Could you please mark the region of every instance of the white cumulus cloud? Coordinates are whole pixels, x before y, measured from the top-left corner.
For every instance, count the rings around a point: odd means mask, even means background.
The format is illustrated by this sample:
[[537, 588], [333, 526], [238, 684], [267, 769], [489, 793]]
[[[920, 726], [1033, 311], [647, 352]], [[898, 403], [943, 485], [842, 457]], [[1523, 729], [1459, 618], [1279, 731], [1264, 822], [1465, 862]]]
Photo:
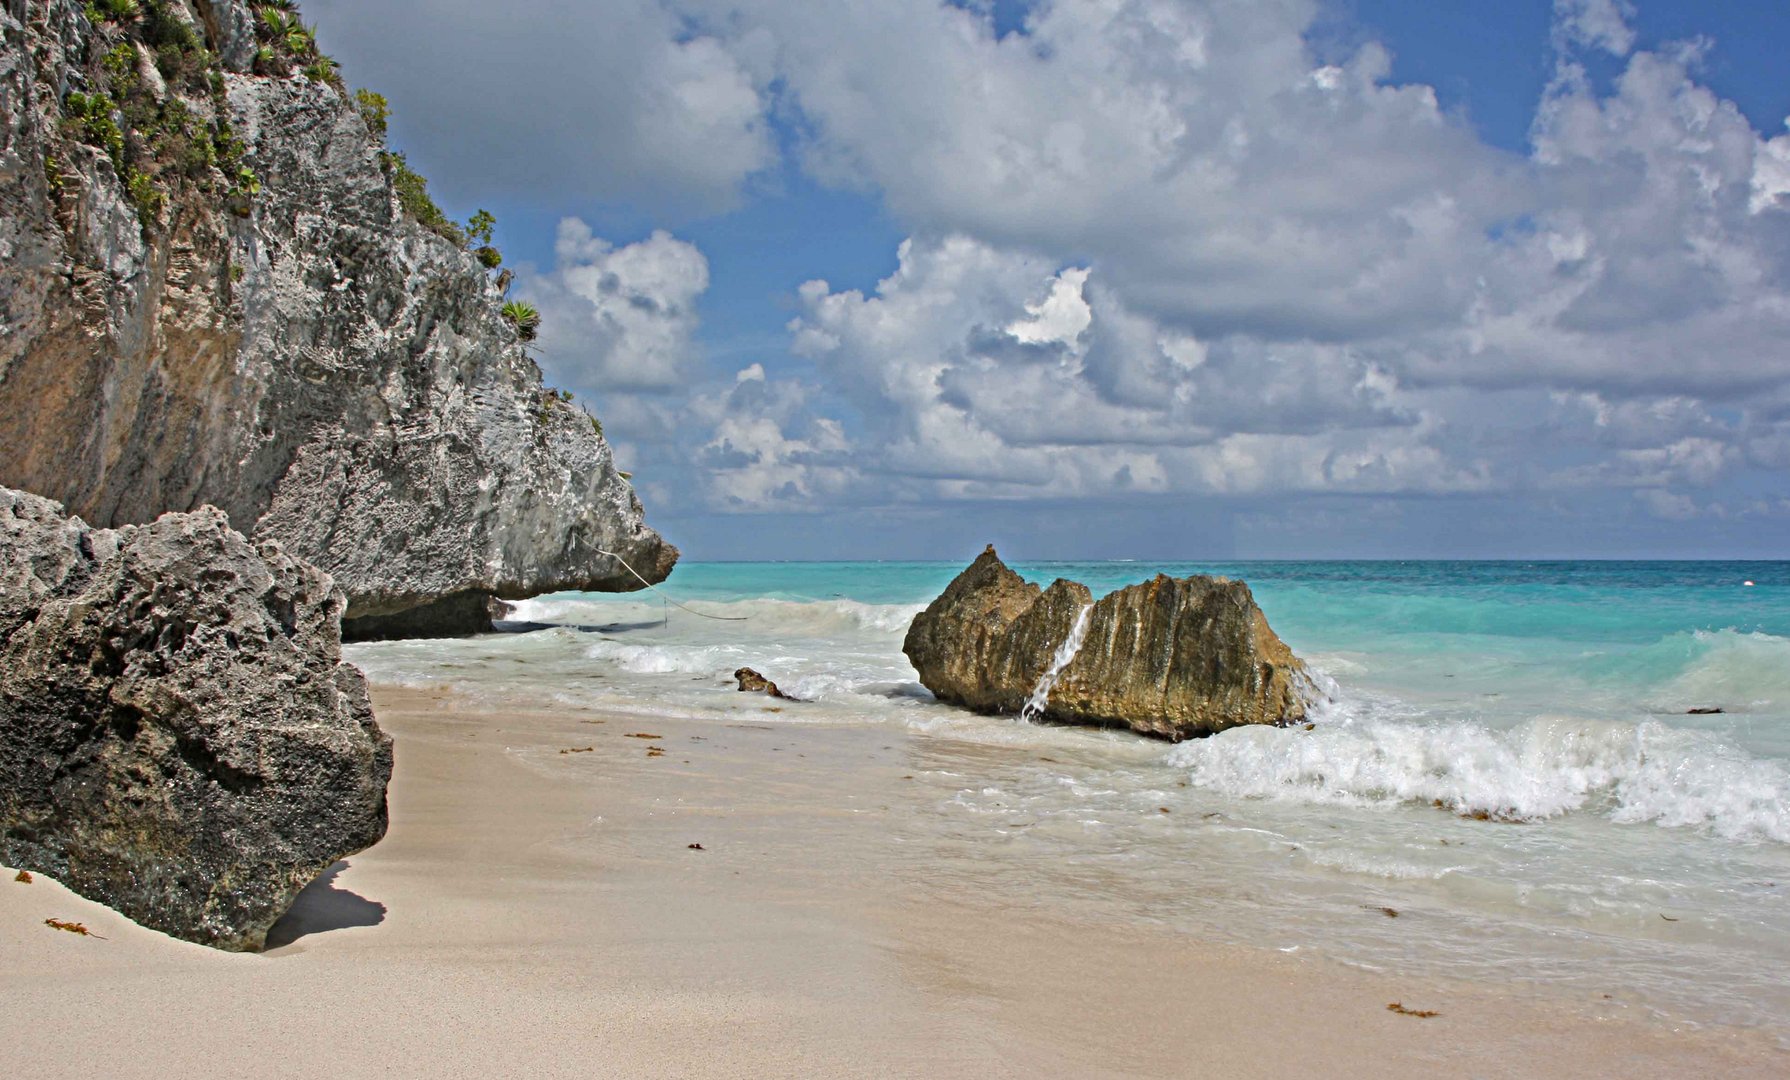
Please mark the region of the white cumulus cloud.
[[696, 300], [709, 287], [708, 261], [696, 247], [661, 230], [636, 243], [618, 247], [596, 236], [584, 221], [570, 217], [559, 224], [555, 268], [547, 273], [524, 268], [517, 285], [518, 294], [536, 304], [543, 315], [539, 343], [545, 368], [570, 388], [598, 394], [635, 390], [666, 390], [684, 382], [696, 357], [692, 339], [697, 327]]

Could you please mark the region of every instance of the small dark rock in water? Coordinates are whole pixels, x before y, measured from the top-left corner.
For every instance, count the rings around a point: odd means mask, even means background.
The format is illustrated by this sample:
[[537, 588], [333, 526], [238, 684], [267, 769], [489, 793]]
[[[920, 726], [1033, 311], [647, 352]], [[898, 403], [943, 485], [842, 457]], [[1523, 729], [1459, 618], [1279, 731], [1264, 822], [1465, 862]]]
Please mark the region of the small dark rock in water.
[[742, 692], [762, 692], [774, 698], [790, 699], [788, 695], [782, 692], [777, 685], [752, 668], [743, 667], [734, 671], [734, 676], [738, 683], [738, 690]]
[[164, 516], [149, 525], [96, 531], [47, 500], [0, 487], [0, 862], [52, 875], [73, 891], [169, 935], [224, 949], [255, 951], [301, 889], [336, 861], [378, 841], [387, 829], [386, 788], [392, 769], [391, 739], [374, 722], [363, 676], [340, 658], [339, 629], [345, 599], [328, 575], [266, 543], [254, 547], [214, 508]]
[[701, 843], [691, 843], [687, 845], [688, 850], [702, 851], [706, 850]]
[[1723, 714], [1725, 710], [1721, 707], [1694, 707], [1687, 710], [1687, 715], [1708, 715]]

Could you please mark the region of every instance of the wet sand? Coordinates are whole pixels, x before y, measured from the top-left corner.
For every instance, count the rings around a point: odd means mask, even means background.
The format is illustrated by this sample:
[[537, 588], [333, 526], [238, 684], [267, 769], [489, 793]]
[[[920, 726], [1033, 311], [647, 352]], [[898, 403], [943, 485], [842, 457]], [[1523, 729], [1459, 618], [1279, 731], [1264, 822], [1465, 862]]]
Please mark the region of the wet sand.
[[[1368, 972], [1313, 958], [1210, 944], [1181, 928], [1091, 917], [1089, 907], [952, 887], [951, 867], [899, 826], [925, 796], [913, 779], [923, 737], [876, 728], [756, 722], [770, 701], [742, 695], [737, 724], [472, 705], [448, 693], [376, 689], [378, 718], [397, 740], [390, 835], [307, 889], [261, 955], [227, 955], [147, 931], [40, 876], [28, 885], [0, 875], [0, 1036], [14, 1070], [25, 1076], [892, 1076], [1555, 1077], [1784, 1076], [1790, 1064], [1769, 1033], [1680, 1028], [1616, 1006]], [[44, 918], [79, 921], [104, 939], [50, 929]], [[1428, 1019], [1388, 1012], [1390, 1002], [1440, 1014]]]

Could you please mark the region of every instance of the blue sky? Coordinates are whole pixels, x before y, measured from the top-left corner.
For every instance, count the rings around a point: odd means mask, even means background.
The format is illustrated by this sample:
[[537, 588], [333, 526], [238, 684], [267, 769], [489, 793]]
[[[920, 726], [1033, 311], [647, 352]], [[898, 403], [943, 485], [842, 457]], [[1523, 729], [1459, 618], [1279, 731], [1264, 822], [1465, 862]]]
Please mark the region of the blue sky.
[[1480, 557], [1785, 557], [1790, 528], [1790, 81], [1782, 76], [1790, 5], [1583, 0], [1464, 5], [1397, 0], [1271, 0], [1245, 5], [1162, 0], [791, 5], [763, 0], [621, 0], [600, 4], [312, 0], [304, 6], [351, 85], [381, 89], [394, 105], [393, 138], [454, 215], [491, 208], [520, 295], [543, 309], [542, 368], [596, 410], [658, 527], [695, 558], [960, 558], [992, 540], [1019, 558]]

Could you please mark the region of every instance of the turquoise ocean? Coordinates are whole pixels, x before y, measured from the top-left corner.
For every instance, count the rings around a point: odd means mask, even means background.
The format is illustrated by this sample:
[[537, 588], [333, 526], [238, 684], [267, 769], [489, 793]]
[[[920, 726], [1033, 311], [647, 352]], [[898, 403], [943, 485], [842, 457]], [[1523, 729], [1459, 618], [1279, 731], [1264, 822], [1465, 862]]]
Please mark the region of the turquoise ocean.
[[1692, 1023], [1745, 1024], [1790, 1037], [1790, 562], [1463, 562], [1017, 563], [1013, 568], [1041, 584], [1066, 576], [1103, 593], [1157, 574], [1211, 573], [1246, 580], [1276, 631], [1312, 666], [1325, 696], [1310, 729], [1246, 728], [1183, 744], [971, 714], [933, 701], [900, 651], [908, 622], [963, 566], [943, 563], [717, 563], [680, 565], [658, 593], [560, 594], [522, 602], [506, 632], [466, 640], [367, 643], [346, 650], [376, 683], [451, 687], [494, 704], [523, 700], [725, 723], [749, 708], [730, 676], [751, 665], [806, 702], [754, 722], [886, 726], [913, 745], [925, 811], [886, 822], [914, 856], [905, 872], [942, 890], [997, 892], [1017, 910], [1072, 904], [1093, 916], [1163, 923], [1204, 938], [1318, 955], [1361, 966], [1501, 984]]

